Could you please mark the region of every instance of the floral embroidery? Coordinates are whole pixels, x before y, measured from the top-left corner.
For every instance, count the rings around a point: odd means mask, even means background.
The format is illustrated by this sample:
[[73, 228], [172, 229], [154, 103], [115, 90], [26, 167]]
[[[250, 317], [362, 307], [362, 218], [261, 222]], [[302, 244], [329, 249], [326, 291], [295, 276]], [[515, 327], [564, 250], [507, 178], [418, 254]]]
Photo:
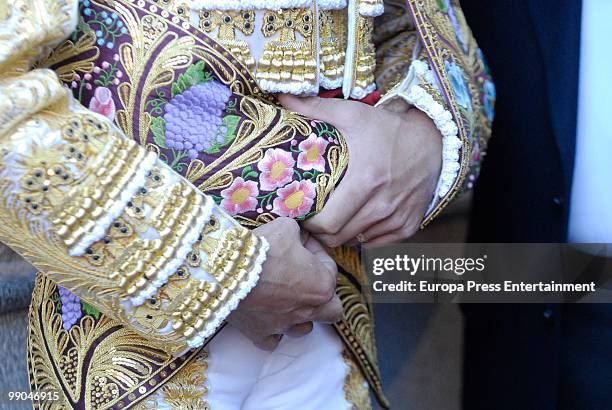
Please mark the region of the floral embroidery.
[[493, 121], [494, 117], [494, 106], [496, 98], [496, 90], [494, 84], [489, 80], [485, 80], [483, 87], [484, 91], [483, 100], [483, 107], [487, 118], [490, 125]]
[[290, 182], [293, 177], [295, 161], [291, 154], [291, 153], [279, 148], [273, 148], [266, 151], [263, 159], [258, 162], [257, 166], [260, 172], [260, 188], [265, 191], [270, 191], [283, 186]]
[[[110, 9], [98, 6], [97, 2], [80, 0], [81, 19], [71, 40], [74, 44], [86, 36], [91, 43], [87, 56], [98, 52], [92, 66], [72, 67], [74, 78], [65, 78], [77, 99], [96, 112], [113, 118], [126, 133], [154, 152], [175, 171], [183, 175], [230, 213], [244, 217], [245, 223], [256, 226], [277, 216], [273, 204], [280, 189], [295, 181], [309, 180], [315, 187], [316, 195], [327, 197], [346, 168], [345, 143], [331, 125], [317, 121], [287, 121], [286, 129], [265, 128], [277, 121], [270, 116], [276, 111], [262, 105], [256, 96], [255, 82], [247, 78], [245, 89], [242, 77], [218, 71], [215, 65], [194, 55], [190, 63], [183, 63], [182, 56], [191, 49], [186, 44], [164, 45], [167, 54], [151, 50], [153, 39], [177, 30], [169, 26], [143, 36], [144, 28], [133, 26], [122, 12], [115, 20]], [[164, 72], [163, 81], [151, 83], [152, 88], [133, 83], [135, 79], [150, 78], [152, 72], [179, 62], [181, 66]], [[109, 257], [109, 245], [97, 244], [92, 246], [91, 263], [99, 263]], [[143, 48], [145, 55], [133, 61], [122, 51], [125, 43]], [[125, 215], [131, 219], [143, 217], [143, 204], [135, 199]], [[68, 155], [77, 162], [85, 155], [76, 144]], [[268, 131], [271, 144], [261, 144], [255, 149], [256, 134], [262, 138]], [[205, 11], [201, 15], [204, 26], [217, 17]], [[113, 48], [98, 44], [100, 35], [113, 43]], [[315, 200], [309, 212], [321, 208], [324, 201]], [[155, 10], [142, 18], [150, 25], [149, 19], [161, 10]], [[252, 16], [241, 13], [246, 24]], [[262, 150], [263, 156], [254, 156], [255, 150]], [[306, 13], [304, 21], [312, 19], [312, 14]], [[236, 50], [233, 43], [230, 50], [235, 58]], [[294, 134], [291, 140], [283, 138], [290, 133]], [[136, 95], [124, 93], [130, 88]], [[130, 125], [137, 116], [139, 122]], [[305, 213], [299, 219], [311, 216]], [[226, 69], [235, 70], [230, 64]], [[318, 178], [322, 175], [332, 178]]]
[[[71, 88], [77, 90], [77, 98], [82, 101], [85, 90], [90, 91], [96, 86], [110, 89], [111, 87], [119, 85], [122, 77], [123, 79], [123, 73], [118, 67], [119, 55], [114, 53], [112, 61], [102, 61], [100, 65], [96, 65], [91, 73], [87, 73], [82, 76], [77, 73], [75, 73], [73, 80], [71, 83]], [[108, 96], [112, 98], [112, 91]], [[92, 103], [90, 99], [90, 107]], [[114, 119], [112, 116], [108, 118]]]
[[98, 87], [94, 92], [94, 96], [90, 101], [89, 108], [94, 112], [103, 115], [109, 119], [114, 120], [115, 113], [116, 109], [111, 90], [106, 87]]
[[257, 183], [253, 181], [245, 181], [242, 177], [237, 177], [230, 187], [221, 191], [222, 200], [220, 206], [227, 212], [232, 215], [243, 213], [255, 210], [258, 205], [257, 197], [259, 194]]
[[34, 155], [23, 160], [24, 168], [29, 171], [20, 178], [20, 185], [24, 192], [19, 196], [25, 202], [28, 210], [35, 215], [40, 214], [43, 210], [51, 208], [58, 205], [62, 197], [62, 189], [73, 182], [75, 178], [72, 171], [64, 165], [61, 156], [61, 150], [53, 153], [48, 154], [46, 158]]
[[169, 102], [164, 93], [158, 93], [157, 97], [149, 101], [146, 105], [152, 108], [152, 113], [164, 115], [151, 117], [151, 130], [153, 134], [155, 143], [160, 147], [170, 149], [171, 155], [162, 153], [161, 158], [179, 173], [185, 165], [184, 159], [194, 160], [198, 158], [201, 153], [212, 154], [220, 152], [222, 148], [228, 145], [234, 140], [240, 117], [236, 115], [224, 115], [224, 112], [229, 112], [231, 108], [230, 98], [232, 94], [228, 87], [214, 80], [210, 72], [204, 70], [205, 62], [201, 61], [190, 66], [185, 73], [180, 75], [171, 88], [171, 98]]
[[82, 300], [76, 295], [67, 289], [57, 284], [57, 292], [52, 295], [52, 299], [55, 305], [56, 311], [61, 312], [62, 326], [64, 330], [69, 331], [73, 326], [77, 324], [84, 315], [88, 315], [98, 319], [101, 317], [101, 312], [92, 306]]
[[443, 12], [447, 13], [453, 27], [456, 38], [463, 48], [464, 52], [468, 53], [468, 46], [463, 34], [462, 27], [458, 20], [457, 16], [453, 7], [450, 0], [439, 0], [439, 6]]
[[326, 163], [323, 155], [329, 143], [323, 138], [319, 137], [313, 133], [305, 140], [300, 143], [298, 147], [301, 152], [298, 156], [297, 167], [303, 170], [309, 170], [313, 169], [321, 172], [325, 172]]
[[467, 84], [464, 75], [463, 69], [454, 63], [455, 62], [450, 63], [446, 60], [445, 66], [457, 103], [464, 108], [472, 112], [472, 106]]
[[273, 203], [273, 208], [274, 212], [281, 216], [295, 218], [307, 215], [312, 208], [316, 192], [315, 184], [309, 180], [304, 180], [300, 181], [296, 181], [277, 191], [278, 196]]
[[[88, 17], [88, 23], [83, 23], [87, 26], [94, 30], [97, 38], [97, 44], [100, 46], [105, 46], [109, 49], [113, 49], [115, 46], [116, 39], [122, 35], [127, 33], [127, 30], [123, 23], [115, 12], [109, 13], [106, 10], [98, 11], [90, 7], [91, 5], [90, 0], [83, 0], [80, 2], [83, 7], [82, 14]], [[82, 30], [83, 28], [79, 22], [78, 30]]]
[[58, 289], [61, 302], [61, 312], [63, 328], [67, 331], [73, 326], [75, 325], [82, 315], [81, 309], [80, 298], [74, 294], [69, 291], [69, 290], [58, 285], [57, 287]]
[[231, 95], [229, 88], [215, 81], [211, 81], [195, 85], [173, 98], [166, 106], [166, 112], [163, 117], [166, 124], [166, 144], [170, 149], [187, 150], [190, 159], [196, 159], [199, 152], [210, 150], [213, 146], [224, 144], [224, 131], [219, 132], [222, 125], [222, 113]]

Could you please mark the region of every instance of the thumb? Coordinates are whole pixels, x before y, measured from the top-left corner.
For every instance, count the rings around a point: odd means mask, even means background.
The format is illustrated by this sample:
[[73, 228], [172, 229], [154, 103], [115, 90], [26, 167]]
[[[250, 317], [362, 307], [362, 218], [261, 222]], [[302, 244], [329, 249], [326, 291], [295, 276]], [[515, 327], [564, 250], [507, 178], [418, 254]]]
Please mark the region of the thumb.
[[309, 236], [308, 239], [304, 245], [304, 247], [315, 255], [319, 260], [333, 275], [337, 275], [337, 266], [335, 262], [332, 257], [328, 254], [326, 250], [320, 242], [312, 236]]
[[278, 97], [279, 102], [288, 110], [299, 113], [309, 118], [327, 122], [339, 128], [345, 128], [354, 120], [356, 115], [355, 110], [357, 107], [355, 102], [337, 99], [314, 97], [299, 97], [288, 94], [280, 94]]

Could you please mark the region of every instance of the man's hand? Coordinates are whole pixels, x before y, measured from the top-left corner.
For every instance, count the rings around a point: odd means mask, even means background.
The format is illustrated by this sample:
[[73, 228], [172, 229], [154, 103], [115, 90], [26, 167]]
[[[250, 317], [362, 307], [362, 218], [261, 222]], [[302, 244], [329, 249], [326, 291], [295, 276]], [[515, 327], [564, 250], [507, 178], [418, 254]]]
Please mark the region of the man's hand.
[[400, 110], [395, 106], [388, 109], [369, 106], [358, 102], [314, 97], [306, 98], [283, 95], [278, 99], [289, 110], [301, 113], [310, 118], [321, 120], [332, 124], [342, 132], [348, 144], [349, 163], [347, 172], [321, 212], [303, 223], [303, 226], [329, 247], [337, 247], [356, 238], [362, 242], [375, 243], [392, 243], [407, 238], [417, 231], [433, 196], [442, 165], [442, 136], [429, 117], [417, 109]]
[[228, 318], [229, 323], [240, 330], [259, 347], [266, 350], [272, 350], [277, 346], [282, 334], [299, 335], [309, 333], [312, 328], [312, 321], [333, 323], [340, 319], [342, 311], [341, 302], [335, 294], [337, 268], [335, 264], [318, 243], [312, 239], [300, 235], [300, 228], [294, 220], [287, 218], [279, 218], [253, 230], [254, 233], [267, 239], [270, 245], [270, 249], [257, 285]]

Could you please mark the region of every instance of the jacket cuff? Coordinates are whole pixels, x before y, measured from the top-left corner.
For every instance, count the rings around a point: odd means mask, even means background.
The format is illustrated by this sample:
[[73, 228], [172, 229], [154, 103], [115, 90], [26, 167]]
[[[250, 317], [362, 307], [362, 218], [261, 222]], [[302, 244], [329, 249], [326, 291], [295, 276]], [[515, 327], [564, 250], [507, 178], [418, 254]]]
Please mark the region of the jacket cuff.
[[451, 113], [443, 101], [437, 89], [435, 77], [428, 64], [420, 60], [414, 60], [410, 66], [407, 76], [382, 97], [377, 105], [383, 105], [398, 98], [403, 100], [408, 104], [422, 111], [430, 117], [440, 132], [443, 138], [442, 167], [434, 195], [425, 215], [425, 218], [431, 214], [444, 197], [448, 195], [452, 187], [459, 176], [460, 164], [460, 152], [463, 145], [458, 135], [458, 129]]
[[267, 242], [239, 224], [204, 194], [157, 157], [126, 137], [107, 118], [92, 113], [72, 101], [53, 73], [46, 70], [36, 70], [3, 84], [0, 91], [11, 110], [0, 121], [0, 216], [0, 240], [12, 248], [57, 283], [105, 313], [159, 345], [165, 351], [176, 354], [201, 345], [222, 323], [257, 283], [268, 248]]

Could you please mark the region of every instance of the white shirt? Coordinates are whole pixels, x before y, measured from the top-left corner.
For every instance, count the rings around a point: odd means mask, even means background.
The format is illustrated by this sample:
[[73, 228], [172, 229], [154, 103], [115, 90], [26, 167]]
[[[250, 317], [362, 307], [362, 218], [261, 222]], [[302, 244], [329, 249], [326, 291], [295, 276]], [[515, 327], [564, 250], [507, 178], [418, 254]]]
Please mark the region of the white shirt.
[[580, 243], [612, 243], [612, 23], [612, 0], [583, 0], [578, 111], [575, 162], [570, 208], [569, 229], [569, 242]]

